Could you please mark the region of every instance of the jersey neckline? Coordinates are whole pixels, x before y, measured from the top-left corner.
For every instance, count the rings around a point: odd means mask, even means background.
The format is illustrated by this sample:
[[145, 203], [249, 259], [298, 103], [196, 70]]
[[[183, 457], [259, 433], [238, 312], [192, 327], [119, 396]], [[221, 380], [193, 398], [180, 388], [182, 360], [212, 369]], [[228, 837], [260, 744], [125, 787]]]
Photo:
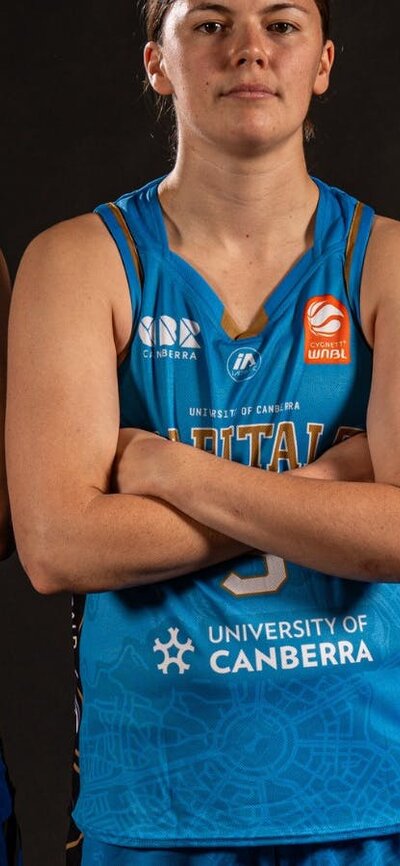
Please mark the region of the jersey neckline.
[[259, 307], [248, 329], [244, 333], [240, 330], [216, 291], [203, 275], [181, 255], [171, 250], [158, 190], [165, 176], [152, 181], [148, 190], [148, 200], [152, 203], [155, 220], [155, 226], [161, 245], [163, 255], [194, 289], [194, 291], [209, 308], [213, 319], [223, 335], [236, 343], [260, 338], [268, 326], [269, 320], [282, 303], [309, 270], [311, 262], [319, 257], [321, 245], [322, 227], [324, 223], [326, 204], [326, 184], [311, 175], [311, 178], [319, 190], [319, 196], [315, 212], [314, 236], [312, 246], [306, 250], [288, 272], [276, 285]]

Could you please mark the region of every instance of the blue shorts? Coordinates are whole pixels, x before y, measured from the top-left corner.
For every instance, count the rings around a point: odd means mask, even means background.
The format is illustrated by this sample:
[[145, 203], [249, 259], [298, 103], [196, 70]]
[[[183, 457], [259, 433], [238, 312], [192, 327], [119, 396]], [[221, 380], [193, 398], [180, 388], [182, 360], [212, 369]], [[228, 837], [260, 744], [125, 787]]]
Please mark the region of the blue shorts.
[[151, 849], [128, 848], [105, 844], [86, 837], [84, 841], [82, 866], [400, 866], [400, 834], [395, 835], [373, 839], [353, 840], [321, 845], [293, 845], [240, 848], [210, 849], [201, 848]]

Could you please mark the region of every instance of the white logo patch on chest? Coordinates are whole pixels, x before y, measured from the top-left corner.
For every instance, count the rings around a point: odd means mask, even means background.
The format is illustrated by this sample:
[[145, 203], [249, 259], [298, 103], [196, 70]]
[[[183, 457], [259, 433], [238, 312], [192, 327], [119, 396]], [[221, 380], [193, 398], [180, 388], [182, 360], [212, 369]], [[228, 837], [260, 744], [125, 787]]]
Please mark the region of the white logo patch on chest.
[[232, 380], [238, 382], [245, 380], [252, 379], [258, 372], [262, 362], [262, 358], [259, 352], [251, 347], [243, 347], [233, 351], [229, 357], [227, 363], [227, 370]]
[[143, 344], [147, 346], [178, 346], [184, 348], [201, 348], [200, 344], [196, 338], [200, 333], [200, 326], [196, 321], [185, 318], [176, 319], [165, 314], [157, 318], [150, 316], [146, 316], [141, 319], [138, 330], [139, 336]]

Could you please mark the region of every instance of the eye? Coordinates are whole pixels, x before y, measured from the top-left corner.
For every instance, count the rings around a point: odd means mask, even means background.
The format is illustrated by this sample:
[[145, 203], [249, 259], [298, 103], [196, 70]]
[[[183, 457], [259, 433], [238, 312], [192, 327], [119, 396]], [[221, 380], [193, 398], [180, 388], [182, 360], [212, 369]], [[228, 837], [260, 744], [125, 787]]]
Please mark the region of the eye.
[[298, 28], [291, 24], [287, 22], [275, 22], [267, 26], [268, 30], [279, 35], [287, 35], [297, 31]]
[[196, 29], [209, 35], [213, 35], [222, 32], [225, 26], [220, 22], [212, 21], [208, 21], [210, 22], [205, 22], [197, 27]]

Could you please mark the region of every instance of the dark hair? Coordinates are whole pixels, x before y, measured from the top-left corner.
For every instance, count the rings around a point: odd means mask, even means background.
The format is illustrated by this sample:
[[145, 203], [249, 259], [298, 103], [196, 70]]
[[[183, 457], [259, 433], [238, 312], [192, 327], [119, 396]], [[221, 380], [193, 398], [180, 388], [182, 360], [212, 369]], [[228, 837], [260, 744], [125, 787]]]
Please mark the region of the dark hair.
[[[144, 13], [147, 37], [148, 41], [160, 41], [164, 17], [169, 7], [172, 6], [175, 0], [145, 0], [143, 9]], [[329, 38], [330, 26], [330, 0], [314, 0], [320, 13], [321, 19], [323, 36], [325, 41]]]
[[330, 34], [330, 0], [314, 0], [320, 13], [322, 26], [323, 37], [325, 42], [329, 38]]
[[147, 40], [156, 42], [160, 41], [161, 34], [164, 17], [169, 7], [173, 4], [174, 0], [145, 0], [143, 8], [143, 15], [144, 13]]

